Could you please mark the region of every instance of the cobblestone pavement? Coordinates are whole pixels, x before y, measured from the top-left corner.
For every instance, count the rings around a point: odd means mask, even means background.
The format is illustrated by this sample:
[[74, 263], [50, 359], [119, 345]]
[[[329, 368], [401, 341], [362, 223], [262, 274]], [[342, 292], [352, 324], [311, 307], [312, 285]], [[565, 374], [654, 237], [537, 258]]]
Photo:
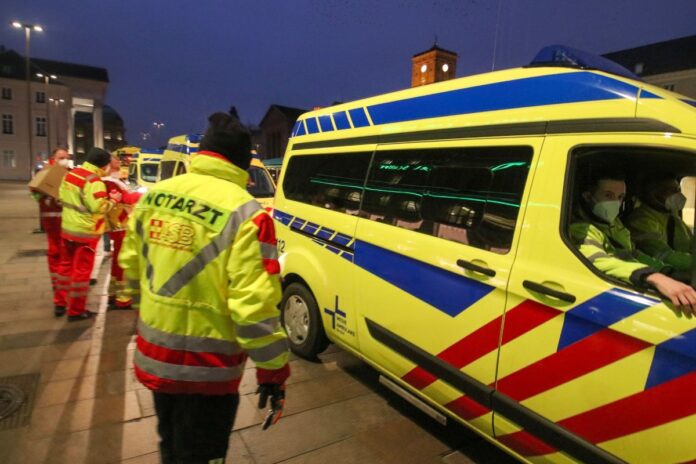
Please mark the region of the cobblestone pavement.
[[[30, 233], [37, 226], [37, 208], [21, 183], [0, 182], [0, 378], [0, 382], [24, 381], [30, 404], [15, 414], [26, 414], [26, 424], [12, 428], [2, 427], [8, 420], [0, 421], [0, 463], [113, 463], [146, 464], [159, 462], [156, 425], [151, 395], [134, 379], [132, 365], [135, 313], [121, 311], [105, 313], [108, 277], [108, 257], [99, 269], [97, 286], [92, 287], [88, 302], [90, 309], [100, 311], [96, 321], [83, 321], [67, 324], [64, 318], [53, 318], [49, 277], [44, 254], [46, 246], [44, 235]], [[241, 387], [240, 407], [231, 441], [228, 463], [272, 463], [445, 463], [511, 463], [516, 462], [458, 424], [441, 427], [379, 384], [377, 373], [357, 359], [332, 346], [315, 363], [293, 358], [287, 393], [287, 406], [283, 420], [268, 431], [262, 432], [259, 425], [263, 417], [255, 407], [253, 368], [248, 369]]]

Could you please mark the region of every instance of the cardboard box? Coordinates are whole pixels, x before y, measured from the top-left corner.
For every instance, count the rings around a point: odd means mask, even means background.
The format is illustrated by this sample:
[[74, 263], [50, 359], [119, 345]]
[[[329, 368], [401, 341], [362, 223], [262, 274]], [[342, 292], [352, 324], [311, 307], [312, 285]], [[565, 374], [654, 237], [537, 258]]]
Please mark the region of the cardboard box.
[[28, 184], [29, 188], [40, 192], [57, 199], [59, 195], [59, 188], [64, 176], [67, 174], [68, 170], [60, 165], [53, 165], [36, 173], [32, 180]]

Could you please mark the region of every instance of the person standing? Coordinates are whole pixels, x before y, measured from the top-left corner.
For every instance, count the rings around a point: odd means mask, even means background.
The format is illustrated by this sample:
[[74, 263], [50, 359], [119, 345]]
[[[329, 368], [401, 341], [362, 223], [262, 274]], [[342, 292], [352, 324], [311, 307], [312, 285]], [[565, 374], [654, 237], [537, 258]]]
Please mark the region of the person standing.
[[66, 301], [68, 320], [74, 321], [91, 318], [95, 313], [85, 309], [89, 288], [90, 274], [93, 267], [96, 247], [105, 227], [105, 214], [120, 201], [122, 195], [115, 193], [109, 196], [101, 178], [107, 174], [111, 160], [110, 154], [101, 148], [93, 148], [88, 152], [85, 164], [69, 172], [62, 181], [59, 191], [59, 198], [64, 208], [61, 229], [61, 256], [59, 270], [63, 286], [59, 291], [59, 297]]
[[[47, 253], [47, 258], [53, 293], [54, 315], [57, 317], [63, 316], [65, 312], [65, 302], [62, 293], [57, 290], [62, 289], [64, 283], [61, 279], [59, 272], [61, 241], [61, 223], [62, 207], [59, 201], [51, 196], [34, 190], [32, 194], [38, 203], [41, 228], [46, 234], [48, 246]], [[49, 166], [59, 165], [68, 168], [70, 161], [68, 152], [63, 148], [57, 148], [53, 150], [51, 158], [48, 161]]]
[[112, 155], [111, 159], [109, 176], [103, 177], [103, 179], [108, 195], [121, 194], [121, 201], [106, 213], [106, 230], [104, 236], [104, 240], [113, 240], [113, 252], [111, 262], [111, 276], [108, 293], [108, 299], [109, 309], [127, 310], [131, 308], [132, 299], [126, 293], [126, 283], [123, 275], [123, 271], [118, 262], [118, 258], [125, 234], [128, 217], [133, 206], [140, 197], [140, 193], [130, 192], [120, 177], [120, 170], [121, 164], [118, 156]]
[[270, 399], [271, 407], [264, 422], [264, 429], [279, 419], [284, 401], [284, 384], [289, 375], [287, 337], [279, 322], [279, 304], [281, 293], [274, 226], [270, 216], [245, 189], [251, 158], [250, 133], [237, 119], [226, 113], [215, 113], [209, 117], [209, 126], [200, 144], [200, 150], [191, 162], [190, 172], [158, 183], [141, 198], [131, 216], [120, 259], [135, 305], [139, 306], [137, 345], [134, 361], [137, 379], [153, 392], [163, 463], [224, 463], [239, 400], [238, 390], [247, 356], [254, 361], [260, 395], [259, 409]]

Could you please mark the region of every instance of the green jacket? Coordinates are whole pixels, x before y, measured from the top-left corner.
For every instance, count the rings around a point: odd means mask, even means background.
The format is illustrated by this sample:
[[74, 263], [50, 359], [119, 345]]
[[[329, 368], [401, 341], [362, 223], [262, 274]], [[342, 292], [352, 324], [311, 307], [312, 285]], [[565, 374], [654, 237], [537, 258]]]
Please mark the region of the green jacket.
[[[692, 266], [692, 257], [691, 252], [692, 248], [693, 234], [681, 218], [674, 214], [659, 211], [647, 205], [643, 204], [632, 212], [627, 221], [627, 225], [630, 229], [634, 240], [638, 248], [643, 252], [674, 267], [677, 271], [690, 271]], [[674, 219], [674, 227], [673, 242], [670, 247], [668, 236], [668, 222], [671, 215]]]
[[665, 264], [635, 249], [631, 239], [631, 233], [618, 218], [611, 224], [608, 224], [595, 220], [581, 210], [570, 228], [570, 235], [573, 242], [584, 256], [601, 272], [630, 284], [638, 286], [644, 286], [644, 280], [647, 275], [659, 271], [667, 270]]
[[247, 173], [215, 153], [201, 152], [191, 161], [191, 172], [158, 183], [141, 198], [130, 218], [119, 260], [128, 281], [129, 292], [139, 307], [138, 335], [135, 368], [137, 378], [150, 389], [166, 393], [226, 394], [237, 392], [247, 354], [255, 363], [259, 383], [282, 383], [288, 375], [288, 351], [286, 335], [279, 322], [280, 281], [273, 221], [246, 190]]

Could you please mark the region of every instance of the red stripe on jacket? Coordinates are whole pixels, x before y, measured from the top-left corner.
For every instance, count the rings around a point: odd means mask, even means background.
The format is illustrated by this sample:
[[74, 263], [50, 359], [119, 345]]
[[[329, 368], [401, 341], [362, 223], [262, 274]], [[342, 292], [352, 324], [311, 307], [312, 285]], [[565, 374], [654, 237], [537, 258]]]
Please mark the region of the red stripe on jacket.
[[172, 364], [201, 367], [220, 368], [236, 367], [242, 364], [246, 361], [246, 354], [242, 352], [231, 355], [209, 352], [196, 352], [181, 350], [175, 350], [153, 344], [138, 336], [136, 344], [139, 351], [144, 355], [155, 360]]

